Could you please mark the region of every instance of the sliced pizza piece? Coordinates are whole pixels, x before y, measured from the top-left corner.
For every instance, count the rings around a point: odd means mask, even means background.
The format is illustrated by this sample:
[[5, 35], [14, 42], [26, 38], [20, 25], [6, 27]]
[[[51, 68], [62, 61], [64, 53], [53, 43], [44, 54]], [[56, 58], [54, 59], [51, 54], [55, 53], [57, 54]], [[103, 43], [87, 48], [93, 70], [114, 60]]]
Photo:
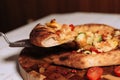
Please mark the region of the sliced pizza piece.
[[51, 31], [47, 28], [44, 26], [40, 24], [38, 24], [32, 31], [30, 35], [30, 39], [31, 43], [37, 46], [43, 47], [41, 46], [46, 47], [58, 45], [58, 42], [54, 39], [57, 37], [58, 37], [55, 33]]
[[99, 52], [105, 52], [113, 50], [119, 47], [120, 39], [120, 30], [118, 29], [116, 29], [110, 26], [102, 24], [87, 24], [83, 25], [80, 25], [75, 29], [79, 31], [75, 31], [78, 32], [78, 35], [77, 35], [75, 40], [79, 47], [79, 48], [83, 48], [89, 50], [92, 48], [93, 49]]
[[[72, 41], [76, 42], [79, 47], [87, 47], [92, 45], [93, 47], [93, 45], [97, 48], [99, 48], [105, 45], [109, 45], [109, 44], [108, 44], [106, 43], [111, 43], [114, 39], [114, 43], [115, 41], [120, 42], [115, 38], [112, 37], [116, 35], [117, 36], [117, 38], [120, 33], [120, 31], [108, 25], [102, 24], [87, 24], [74, 26], [73, 24], [68, 25], [66, 24], [61, 24], [57, 23], [55, 19], [54, 19], [52, 20], [48, 23], [47, 23], [44, 25], [39, 24], [31, 31], [30, 35], [30, 39], [31, 43], [37, 46], [42, 47], [50, 47], [60, 45], [66, 43], [72, 42]], [[107, 51], [111, 50], [109, 47], [105, 47], [108, 49], [106, 49]], [[110, 44], [111, 47], [115, 47], [115, 46]], [[102, 49], [101, 49], [99, 50], [104, 50]], [[115, 43], [117, 44], [119, 43]]]
[[70, 24], [72, 25], [62, 24], [62, 25], [57, 23], [54, 18], [53, 20], [52, 20], [48, 23], [47, 23], [44, 25], [39, 24], [37, 25], [36, 26], [31, 32], [30, 35], [30, 39], [31, 43], [37, 46], [42, 47], [50, 47], [60, 45], [64, 43], [65, 43], [73, 41], [76, 35], [76, 33], [74, 31], [74, 25]]

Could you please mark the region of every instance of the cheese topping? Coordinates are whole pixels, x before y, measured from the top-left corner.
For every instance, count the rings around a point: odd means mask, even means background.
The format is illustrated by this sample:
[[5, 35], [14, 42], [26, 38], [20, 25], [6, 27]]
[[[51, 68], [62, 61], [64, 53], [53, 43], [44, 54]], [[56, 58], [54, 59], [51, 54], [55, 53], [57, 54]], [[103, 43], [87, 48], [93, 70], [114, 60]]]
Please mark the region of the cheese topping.
[[46, 23], [46, 26], [51, 28], [57, 30], [61, 29], [61, 25], [57, 23], [55, 19], [51, 20], [50, 22]]
[[76, 32], [74, 32], [74, 25], [69, 25], [65, 24], [61, 25], [62, 24], [57, 23], [55, 19], [54, 19], [52, 20], [50, 21], [52, 22], [46, 23], [46, 26], [53, 32], [59, 36], [55, 39], [60, 43], [60, 44], [68, 42], [73, 41], [76, 35]]
[[[85, 50], [89, 51], [88, 50], [90, 51], [86, 53], [90, 53], [94, 54], [100, 52], [106, 52], [114, 49], [117, 48], [120, 43], [118, 35], [119, 37], [120, 35], [120, 31], [118, 30], [115, 31], [114, 29], [105, 27], [103, 26], [102, 28], [100, 25], [100, 31], [98, 28], [98, 25], [95, 30], [91, 29], [89, 31], [89, 28], [85, 26], [79, 27], [74, 27], [74, 25], [72, 25], [62, 24], [64, 25], [58, 24], [55, 20], [56, 19], [51, 20], [51, 22], [47, 23], [46, 22], [46, 26], [52, 29], [54, 33], [58, 35], [58, 37], [56, 39], [58, 42], [62, 44], [63, 43], [69, 42], [72, 41], [76, 41], [76, 42], [79, 46], [80, 49], [83, 48], [85, 52]], [[94, 48], [94, 50], [91, 50], [91, 48]], [[98, 30], [99, 31], [95, 31], [97, 28]]]
[[90, 50], [91, 47], [93, 47], [99, 51], [100, 52], [106, 52], [114, 49], [118, 46], [119, 42], [119, 40], [116, 36], [115, 38], [115, 35], [108, 35], [106, 39], [103, 39], [103, 36], [101, 34], [89, 32], [83, 32], [85, 33], [82, 32], [81, 34], [80, 32], [76, 38], [76, 41], [79, 45], [80, 48], [83, 48], [87, 50]]

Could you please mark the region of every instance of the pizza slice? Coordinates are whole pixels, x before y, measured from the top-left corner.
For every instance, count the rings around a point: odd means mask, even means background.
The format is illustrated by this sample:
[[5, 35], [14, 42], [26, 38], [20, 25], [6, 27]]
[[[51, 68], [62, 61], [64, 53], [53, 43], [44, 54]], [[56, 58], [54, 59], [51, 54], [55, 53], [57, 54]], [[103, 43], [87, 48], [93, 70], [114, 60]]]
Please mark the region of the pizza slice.
[[45, 25], [37, 24], [39, 25], [35, 25], [37, 26], [31, 31], [30, 35], [30, 39], [31, 43], [37, 46], [42, 47], [51, 47], [63, 44], [69, 42], [73, 41], [76, 35], [76, 32], [74, 30], [74, 25], [70, 24], [72, 25], [62, 24], [62, 25], [57, 23], [55, 19], [51, 20], [48, 24], [47, 22]]
[[[66, 43], [73, 42], [73, 41], [77, 43], [78, 47], [79, 45], [83, 46], [86, 46], [88, 44], [94, 44], [96, 46], [100, 45], [95, 43], [97, 43], [101, 41], [101, 39], [106, 40], [107, 38], [111, 38], [113, 33], [119, 34], [119, 30], [115, 29], [112, 27], [107, 25], [101, 24], [87, 24], [75, 26], [72, 24], [69, 25], [65, 24], [61, 24], [57, 23], [55, 19], [54, 19], [52, 20], [48, 23], [47, 23], [44, 25], [39, 24], [31, 31], [30, 35], [30, 39], [31, 43], [37, 46], [42, 47], [50, 47], [63, 44]], [[93, 40], [94, 37], [97, 40]], [[105, 44], [104, 42], [103, 44]], [[84, 38], [85, 37], [87, 38]], [[82, 45], [81, 44], [82, 42]]]

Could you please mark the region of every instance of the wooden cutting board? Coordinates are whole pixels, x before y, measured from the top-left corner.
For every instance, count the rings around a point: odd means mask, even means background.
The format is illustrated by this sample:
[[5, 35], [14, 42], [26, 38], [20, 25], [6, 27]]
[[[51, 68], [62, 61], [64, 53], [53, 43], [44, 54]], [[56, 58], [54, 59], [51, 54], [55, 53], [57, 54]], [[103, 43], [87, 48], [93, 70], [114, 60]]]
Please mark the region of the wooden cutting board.
[[[33, 47], [31, 48], [26, 48], [22, 50], [18, 58], [19, 68], [21, 75], [22, 76], [24, 80], [88, 80], [86, 76], [87, 69], [76, 69], [64, 66], [61, 66], [53, 64], [52, 61], [51, 56], [55, 54], [56, 53], [56, 55], [58, 50], [59, 52], [59, 49], [55, 48], [50, 49]], [[115, 76], [113, 70], [115, 66], [110, 66], [108, 67], [102, 67], [104, 71], [103, 75], [101, 76], [101, 80], [120, 80], [120, 78]], [[53, 52], [54, 54], [52, 54]]]

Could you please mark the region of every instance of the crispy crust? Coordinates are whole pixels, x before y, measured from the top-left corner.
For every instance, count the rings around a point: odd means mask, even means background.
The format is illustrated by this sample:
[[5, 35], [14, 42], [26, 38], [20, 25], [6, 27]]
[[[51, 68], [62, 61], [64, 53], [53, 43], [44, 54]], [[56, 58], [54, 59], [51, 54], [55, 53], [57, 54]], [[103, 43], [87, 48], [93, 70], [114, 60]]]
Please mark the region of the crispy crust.
[[120, 64], [120, 51], [119, 49], [117, 50], [110, 51], [106, 53], [94, 54], [86, 54], [74, 52], [69, 52], [57, 55], [56, 54], [53, 58], [52, 56], [53, 61], [55, 64], [67, 66], [75, 68], [82, 69], [91, 67], [96, 66], [107, 66], [116, 65]]
[[49, 29], [44, 26], [44, 25], [39, 24], [37, 25], [36, 26], [31, 32], [30, 35], [30, 39], [31, 43], [37, 46], [42, 47], [47, 47], [51, 46], [58, 45], [57, 41], [55, 41], [54, 37], [58, 36], [57, 35], [49, 30]]

